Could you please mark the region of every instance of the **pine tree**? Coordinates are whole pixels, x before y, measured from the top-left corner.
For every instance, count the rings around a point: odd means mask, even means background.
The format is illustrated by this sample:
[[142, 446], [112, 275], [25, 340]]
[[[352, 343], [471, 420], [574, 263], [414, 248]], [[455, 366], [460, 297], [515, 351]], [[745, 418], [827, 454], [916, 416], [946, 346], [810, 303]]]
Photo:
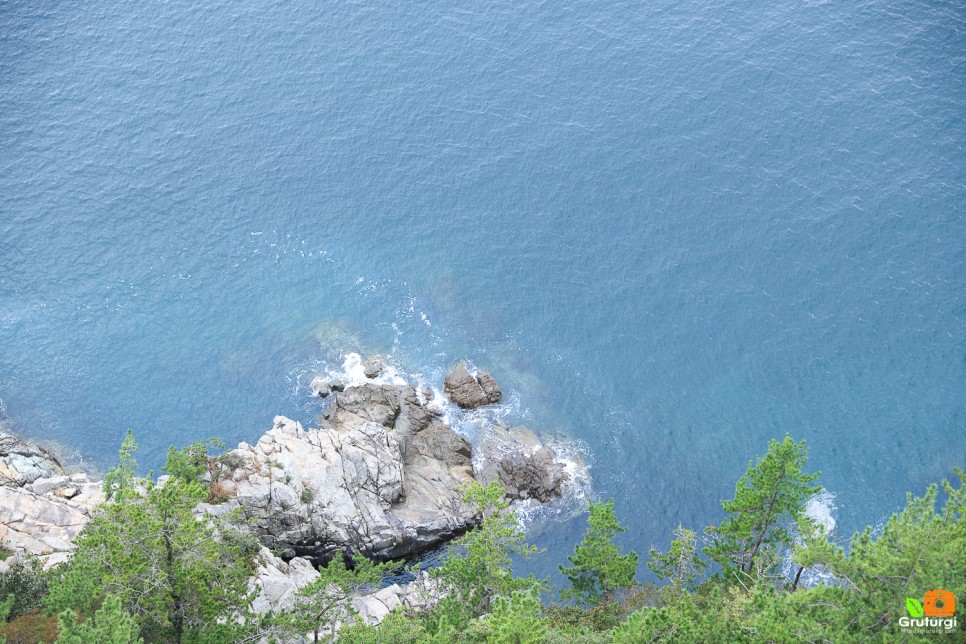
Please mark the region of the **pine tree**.
[[694, 531], [678, 526], [674, 533], [675, 537], [667, 553], [662, 553], [652, 547], [649, 551], [648, 567], [658, 576], [669, 580], [673, 591], [679, 592], [688, 588], [694, 583], [695, 579], [702, 575], [707, 566], [706, 562], [696, 555], [698, 548]]
[[755, 464], [750, 463], [747, 470], [737, 483], [735, 495], [731, 500], [722, 502], [722, 508], [731, 515], [723, 521], [720, 527], [710, 527], [706, 531], [715, 540], [703, 550], [714, 561], [727, 570], [740, 572], [742, 578], [756, 581], [769, 573], [776, 563], [780, 547], [792, 546], [792, 538], [788, 530], [789, 526], [803, 518], [805, 502], [822, 488], [808, 485], [817, 479], [819, 473], [809, 474], [802, 471], [807, 461], [807, 449], [804, 442], [797, 443], [787, 434], [782, 442], [770, 441], [767, 454]]
[[375, 563], [362, 556], [350, 558], [348, 566], [344, 555], [340, 551], [326, 566], [319, 568], [320, 577], [300, 590], [296, 596], [293, 608], [268, 620], [273, 630], [296, 638], [306, 633], [313, 633], [312, 642], [319, 642], [334, 636], [336, 623], [346, 623], [355, 613], [351, 603], [353, 595], [365, 587], [376, 583], [393, 567], [392, 563]]
[[134, 437], [129, 433], [121, 448], [121, 465], [110, 473], [105, 484], [114, 500], [98, 506], [92, 519], [75, 541], [76, 551], [69, 563], [58, 569], [51, 580], [47, 608], [54, 613], [71, 608], [90, 620], [109, 595], [116, 595], [124, 609], [136, 619], [145, 637], [175, 642], [202, 639], [209, 642], [230, 641], [239, 627], [235, 617], [245, 613], [249, 604], [248, 578], [253, 570], [257, 545], [253, 538], [238, 531], [227, 521], [195, 515], [195, 507], [209, 495], [204, 482], [173, 475], [162, 486], [134, 476]]
[[573, 566], [569, 567], [560, 566], [561, 573], [571, 582], [572, 587], [560, 593], [563, 598], [575, 598], [585, 603], [596, 604], [603, 600], [606, 595], [633, 584], [638, 562], [638, 554], [633, 551], [622, 555], [614, 540], [617, 534], [627, 530], [617, 521], [612, 500], [591, 503], [587, 529], [582, 542], [575, 547], [575, 553], [567, 558]]
[[[830, 543], [822, 533], [814, 534], [796, 551], [794, 558], [800, 565], [821, 566], [839, 582], [826, 591], [835, 598], [825, 599], [825, 605], [834, 607], [840, 629], [851, 637], [887, 641], [897, 640], [903, 636], [896, 623], [905, 613], [905, 598], [921, 601], [927, 590], [940, 588], [949, 591], [957, 598], [966, 597], [966, 472], [955, 467], [959, 488], [944, 480], [941, 485], [947, 499], [941, 512], [935, 512], [940, 487], [931, 485], [922, 497], [908, 496], [904, 509], [890, 518], [877, 536], [871, 527], [852, 537], [849, 550]], [[966, 620], [960, 619], [960, 637], [966, 630]]]
[[496, 597], [511, 595], [515, 591], [538, 593], [545, 583], [532, 577], [522, 578], [514, 577], [511, 568], [511, 555], [525, 556], [535, 553], [537, 549], [526, 543], [524, 533], [504, 496], [504, 489], [497, 480], [484, 487], [476, 482], [470, 483], [464, 491], [464, 499], [475, 506], [483, 518], [479, 526], [451, 544], [447, 558], [433, 573], [450, 591], [433, 612], [432, 631], [438, 635], [442, 629], [462, 627], [470, 618], [485, 614]]
[[536, 644], [544, 642], [547, 631], [546, 622], [540, 617], [541, 603], [536, 594], [517, 591], [506, 597], [499, 597], [494, 601], [491, 612], [485, 619], [489, 632], [486, 641], [493, 644]]
[[120, 599], [116, 596], [110, 594], [91, 620], [78, 624], [76, 612], [69, 609], [62, 612], [59, 617], [59, 631], [56, 644], [142, 644], [143, 640], [138, 635], [138, 626], [135, 620], [123, 610]]

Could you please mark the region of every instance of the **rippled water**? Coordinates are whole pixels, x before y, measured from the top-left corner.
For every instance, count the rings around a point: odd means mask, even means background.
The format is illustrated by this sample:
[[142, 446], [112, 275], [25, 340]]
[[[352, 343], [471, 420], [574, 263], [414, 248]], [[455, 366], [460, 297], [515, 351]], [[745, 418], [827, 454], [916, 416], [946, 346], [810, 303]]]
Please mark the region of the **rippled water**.
[[[638, 552], [667, 541], [678, 522], [694, 528], [720, 520], [720, 505], [749, 459], [787, 431], [810, 442], [812, 463], [835, 499], [838, 530], [847, 533], [896, 509], [904, 496], [966, 463], [966, 189], [966, 49], [963, 5], [955, 2], [479, 2], [316, 5], [296, 2], [34, 3], [12, 0], [0, 4], [0, 397], [24, 434], [67, 443], [101, 464], [109, 463], [128, 426], [142, 440], [141, 463], [157, 468], [168, 445], [216, 434], [231, 442], [256, 438], [281, 413], [310, 423], [318, 411], [298, 382], [324, 363], [324, 348], [388, 352], [403, 369], [440, 382], [446, 365], [465, 356], [491, 370], [511, 396], [513, 418], [584, 441], [591, 455], [597, 495], [613, 497]], [[581, 530], [580, 522], [539, 524], [533, 538], [550, 549], [535, 569], [552, 570]]]

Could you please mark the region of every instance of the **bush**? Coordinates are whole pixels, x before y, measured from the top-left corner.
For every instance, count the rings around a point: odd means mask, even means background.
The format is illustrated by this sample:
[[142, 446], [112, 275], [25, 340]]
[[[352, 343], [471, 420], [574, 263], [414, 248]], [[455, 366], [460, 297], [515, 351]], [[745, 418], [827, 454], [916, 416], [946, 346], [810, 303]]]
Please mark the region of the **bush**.
[[0, 574], [0, 598], [5, 598], [9, 595], [15, 596], [8, 618], [12, 620], [20, 616], [36, 611], [42, 604], [48, 593], [48, 585], [49, 573], [44, 571], [39, 561], [35, 560], [16, 562], [9, 570]]
[[6, 638], [6, 644], [38, 644], [44, 642], [53, 642], [57, 636], [57, 617], [46, 615], [42, 612], [32, 612], [16, 618], [0, 627], [0, 641]]

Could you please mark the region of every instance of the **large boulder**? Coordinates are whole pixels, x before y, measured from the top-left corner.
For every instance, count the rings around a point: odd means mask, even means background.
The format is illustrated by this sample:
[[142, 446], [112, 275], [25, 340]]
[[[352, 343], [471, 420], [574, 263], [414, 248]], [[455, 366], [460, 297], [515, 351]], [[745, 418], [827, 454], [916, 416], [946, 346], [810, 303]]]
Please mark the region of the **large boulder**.
[[286, 562], [264, 547], [259, 552], [255, 574], [249, 581], [249, 589], [255, 596], [251, 606], [254, 612], [262, 615], [290, 610], [295, 607], [295, 599], [298, 591], [318, 579], [320, 575], [315, 567], [309, 560], [298, 557]]
[[561, 495], [569, 477], [565, 465], [553, 450], [543, 444], [532, 430], [522, 426], [509, 429], [498, 425], [485, 427], [481, 432], [477, 444], [478, 455], [475, 465], [475, 477], [484, 485], [498, 479], [505, 488], [508, 499], [534, 499], [542, 503], [548, 502]]
[[444, 391], [455, 404], [464, 409], [473, 409], [484, 405], [496, 403], [501, 400], [502, 393], [496, 382], [486, 370], [475, 375], [470, 373], [464, 364], [460, 363], [449, 370], [444, 381]]
[[305, 430], [301, 424], [284, 417], [276, 417], [274, 425], [254, 446], [243, 443], [221, 459], [229, 466], [224, 479], [215, 482], [231, 499], [222, 505], [204, 508], [218, 515], [237, 507], [254, 520], [254, 527], [263, 542], [290, 557], [297, 555], [325, 560], [338, 550], [350, 549], [377, 559], [394, 559], [419, 554], [464, 532], [479, 521], [473, 509], [462, 500], [460, 486], [473, 479], [469, 444], [419, 402], [415, 389], [408, 385], [379, 385], [370, 383], [336, 394], [319, 429]]

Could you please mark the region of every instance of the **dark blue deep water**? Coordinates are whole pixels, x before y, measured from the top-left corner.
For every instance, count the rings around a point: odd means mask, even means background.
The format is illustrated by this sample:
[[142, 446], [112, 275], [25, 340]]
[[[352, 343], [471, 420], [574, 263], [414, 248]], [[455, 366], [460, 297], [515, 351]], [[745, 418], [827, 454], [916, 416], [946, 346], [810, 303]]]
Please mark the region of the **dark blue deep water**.
[[[665, 543], [678, 523], [697, 528], [721, 520], [720, 506], [749, 460], [786, 432], [809, 442], [812, 464], [833, 496], [839, 533], [877, 522], [966, 459], [966, 11], [956, 1], [666, 1], [309, 3], [305, 2], [32, 2], [0, 2], [0, 399], [23, 434], [64, 443], [99, 465], [109, 464], [127, 427], [136, 430], [145, 469], [162, 464], [165, 447], [216, 434], [230, 443], [257, 438], [278, 413], [311, 422], [319, 410], [299, 385], [323, 360], [323, 348], [389, 352], [401, 367], [441, 381], [443, 368], [462, 356], [492, 371], [515, 402], [514, 419], [583, 441], [592, 461], [595, 494], [615, 498], [633, 548]], [[572, 547], [582, 519], [535, 529], [534, 540], [549, 549], [535, 568], [550, 571]]]

